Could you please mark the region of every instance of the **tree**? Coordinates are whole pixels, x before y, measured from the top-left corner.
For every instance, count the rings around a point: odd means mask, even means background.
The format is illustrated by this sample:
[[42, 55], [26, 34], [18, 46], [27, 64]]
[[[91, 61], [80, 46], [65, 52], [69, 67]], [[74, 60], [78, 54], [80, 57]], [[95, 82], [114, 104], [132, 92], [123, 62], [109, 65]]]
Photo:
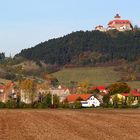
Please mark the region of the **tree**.
[[103, 103], [107, 105], [105, 106], [108, 106], [110, 101], [110, 96], [108, 95], [104, 95], [103, 98]]
[[29, 79], [24, 79], [26, 80], [22, 80], [19, 82], [19, 86], [25, 93], [25, 98], [28, 98], [31, 102], [32, 103], [33, 103], [36, 96], [36, 89], [37, 85], [35, 80]]
[[108, 62], [115, 62], [119, 60], [123, 59], [127, 61], [131, 61], [139, 59], [140, 47], [139, 49], [140, 43], [139, 38], [140, 34], [140, 30], [121, 32], [115, 30], [111, 30], [106, 32], [90, 31], [83, 32], [83, 31], [74, 32], [63, 37], [55, 39], [50, 40], [39, 44], [34, 47], [27, 49], [23, 50], [17, 55], [15, 56], [21, 56], [28, 59], [42, 61], [48, 64], [62, 66], [71, 64], [74, 65], [90, 66], [98, 64], [102, 64]]
[[123, 105], [125, 102], [125, 97], [124, 96], [119, 94], [116, 94], [112, 96], [113, 104], [114, 107], [117, 108], [121, 105]]
[[59, 97], [57, 95], [53, 95], [53, 106], [52, 104], [51, 100], [52, 102], [52, 96], [49, 92], [49, 94], [45, 95], [43, 99], [42, 104], [44, 108], [49, 107], [54, 107], [55, 108], [59, 106]]
[[5, 58], [5, 53], [0, 53], [0, 60], [6, 59]]
[[88, 93], [89, 87], [89, 82], [86, 80], [84, 81], [83, 82], [79, 84], [79, 87], [78, 92], [81, 93]]
[[123, 83], [115, 83], [111, 85], [107, 88], [109, 92], [109, 95], [112, 95], [120, 93], [129, 93], [130, 92], [130, 88], [127, 83], [121, 82]]

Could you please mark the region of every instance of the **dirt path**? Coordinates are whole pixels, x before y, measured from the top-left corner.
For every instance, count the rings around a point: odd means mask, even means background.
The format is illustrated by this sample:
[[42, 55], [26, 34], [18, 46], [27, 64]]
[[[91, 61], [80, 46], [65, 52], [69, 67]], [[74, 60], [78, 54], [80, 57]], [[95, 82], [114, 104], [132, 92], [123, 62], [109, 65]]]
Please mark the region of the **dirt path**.
[[0, 140], [140, 140], [140, 110], [73, 110], [75, 111], [67, 110], [0, 110]]

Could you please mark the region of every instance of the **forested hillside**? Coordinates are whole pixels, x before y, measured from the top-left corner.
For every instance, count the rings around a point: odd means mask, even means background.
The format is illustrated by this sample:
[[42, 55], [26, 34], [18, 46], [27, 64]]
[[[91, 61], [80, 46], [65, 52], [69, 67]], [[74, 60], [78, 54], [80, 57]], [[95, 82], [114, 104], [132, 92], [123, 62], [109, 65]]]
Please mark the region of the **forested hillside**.
[[82, 31], [74, 32], [63, 37], [55, 39], [50, 40], [39, 44], [34, 47], [20, 51], [22, 52], [16, 55], [17, 56], [21, 56], [28, 59], [33, 60], [39, 60], [43, 61], [48, 64], [68, 65], [83, 66], [93, 66], [100, 63], [111, 62], [124, 59], [124, 60], [131, 61], [136, 60], [140, 58], [140, 36], [139, 38], [140, 31], [135, 31], [119, 32], [115, 30], [111, 30], [113, 31], [104, 32], [94, 31], [88, 31], [84, 32]]

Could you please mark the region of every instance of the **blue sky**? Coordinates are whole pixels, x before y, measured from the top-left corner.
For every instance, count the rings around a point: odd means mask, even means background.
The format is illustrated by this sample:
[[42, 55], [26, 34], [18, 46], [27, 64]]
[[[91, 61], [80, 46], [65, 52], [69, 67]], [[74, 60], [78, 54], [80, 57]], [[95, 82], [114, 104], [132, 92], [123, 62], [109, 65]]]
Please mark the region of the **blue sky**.
[[83, 30], [93, 30], [95, 26], [100, 24], [106, 26], [107, 26], [108, 21], [112, 20], [115, 14], [118, 13], [122, 16], [122, 18], [131, 20], [134, 25], [140, 25], [140, 1], [138, 0], [79, 0], [0, 0], [0, 52], [5, 52], [7, 56], [11, 53], [13, 55], [20, 52], [22, 49], [32, 47], [39, 43], [47, 40], [53, 38], [59, 37], [74, 31]]

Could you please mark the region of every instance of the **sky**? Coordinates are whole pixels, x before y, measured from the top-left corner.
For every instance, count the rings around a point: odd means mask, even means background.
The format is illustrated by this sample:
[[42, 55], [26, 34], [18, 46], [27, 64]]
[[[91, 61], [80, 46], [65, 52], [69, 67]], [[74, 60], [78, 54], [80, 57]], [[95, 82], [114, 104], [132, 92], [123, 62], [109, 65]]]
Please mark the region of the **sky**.
[[0, 52], [5, 52], [6, 56], [12, 55], [13, 56], [18, 53], [23, 49], [33, 47], [39, 43], [46, 41], [50, 39], [60, 37], [72, 32], [82, 30], [84, 31], [89, 30], [94, 30], [96, 25], [104, 25], [106, 28], [108, 22], [113, 19], [115, 14], [118, 13], [121, 15], [122, 19], [129, 19], [133, 25], [137, 25], [140, 26], [140, 0], [0, 0]]

